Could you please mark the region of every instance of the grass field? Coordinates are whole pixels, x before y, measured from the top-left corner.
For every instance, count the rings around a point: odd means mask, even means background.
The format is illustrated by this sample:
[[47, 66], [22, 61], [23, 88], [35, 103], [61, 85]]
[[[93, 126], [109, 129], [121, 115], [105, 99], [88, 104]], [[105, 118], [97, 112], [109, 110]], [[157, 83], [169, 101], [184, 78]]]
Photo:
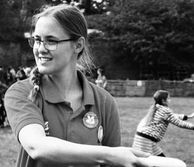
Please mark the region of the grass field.
[[[116, 98], [118, 105], [120, 114], [121, 122], [122, 141], [122, 145], [127, 146], [131, 146], [136, 128], [139, 121], [146, 112], [149, 107], [153, 102], [151, 98], [136, 98]], [[164, 139], [161, 143], [161, 147], [163, 148], [164, 152], [167, 156], [179, 158], [186, 162], [187, 167], [194, 167], [194, 158], [193, 160], [194, 154], [194, 131], [186, 130], [170, 125], [168, 129]], [[0, 167], [14, 167], [17, 155], [18, 145], [12, 133], [11, 132], [10, 128], [0, 129]], [[175, 112], [188, 114], [189, 113], [194, 112], [194, 98], [172, 98], [171, 105], [172, 108]], [[190, 121], [194, 124], [194, 119]]]

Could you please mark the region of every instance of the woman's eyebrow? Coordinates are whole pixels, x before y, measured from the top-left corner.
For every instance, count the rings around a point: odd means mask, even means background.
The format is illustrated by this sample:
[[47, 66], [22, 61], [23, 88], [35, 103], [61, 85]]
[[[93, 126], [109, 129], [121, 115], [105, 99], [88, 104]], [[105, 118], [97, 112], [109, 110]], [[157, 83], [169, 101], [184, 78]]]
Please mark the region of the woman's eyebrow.
[[50, 35], [46, 36], [44, 37], [46, 38], [54, 38], [59, 39], [55, 36]]
[[60, 40], [60, 38], [56, 36], [50, 35], [46, 36], [45, 35], [44, 39], [51, 39], [56, 40]]
[[[59, 40], [59, 38], [55, 36], [49, 35], [48, 36], [44, 36], [43, 39], [54, 39]], [[42, 38], [41, 37], [40, 35], [34, 35], [34, 37], [38, 38]]]

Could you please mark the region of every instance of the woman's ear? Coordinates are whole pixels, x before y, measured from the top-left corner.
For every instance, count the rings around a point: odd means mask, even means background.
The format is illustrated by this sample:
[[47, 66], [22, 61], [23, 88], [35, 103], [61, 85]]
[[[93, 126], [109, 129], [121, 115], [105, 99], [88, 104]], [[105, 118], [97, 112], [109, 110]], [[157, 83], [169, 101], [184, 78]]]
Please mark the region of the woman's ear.
[[83, 37], [81, 37], [76, 41], [75, 46], [75, 53], [79, 54], [83, 49], [85, 45], [85, 38]]

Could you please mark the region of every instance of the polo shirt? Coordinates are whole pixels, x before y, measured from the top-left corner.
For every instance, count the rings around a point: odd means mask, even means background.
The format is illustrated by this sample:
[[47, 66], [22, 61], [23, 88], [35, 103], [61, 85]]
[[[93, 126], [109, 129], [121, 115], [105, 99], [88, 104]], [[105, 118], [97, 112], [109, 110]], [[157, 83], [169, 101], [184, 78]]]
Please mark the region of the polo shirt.
[[[32, 88], [32, 85], [30, 84], [29, 79], [19, 81], [12, 85], [7, 91], [5, 95], [5, 107], [12, 130], [17, 138], [20, 131], [23, 127], [29, 124], [39, 124], [44, 127], [46, 135], [81, 144], [102, 145], [114, 147], [115, 146], [120, 146], [121, 139], [120, 138], [120, 125], [118, 112], [116, 103], [113, 97], [108, 92], [88, 81], [86, 77], [82, 73], [78, 71], [78, 76], [83, 92], [83, 98], [81, 107], [77, 111], [73, 111], [69, 102], [65, 101], [63, 97], [60, 95], [60, 91], [56, 85], [55, 81], [47, 75], [43, 76], [41, 81], [40, 90], [34, 103], [27, 99]], [[17, 162], [17, 167], [53, 167], [53, 165], [45, 164], [37, 160], [32, 159], [21, 146]], [[63, 167], [65, 166], [56, 164], [54, 167]], [[82, 165], [76, 165], [81, 167]]]

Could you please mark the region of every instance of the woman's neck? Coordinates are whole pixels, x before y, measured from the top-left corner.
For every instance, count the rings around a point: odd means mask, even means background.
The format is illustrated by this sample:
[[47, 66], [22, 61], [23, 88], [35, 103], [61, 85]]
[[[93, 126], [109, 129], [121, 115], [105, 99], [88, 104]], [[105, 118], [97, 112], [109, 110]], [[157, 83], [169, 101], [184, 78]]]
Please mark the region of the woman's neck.
[[65, 101], [67, 101], [71, 103], [71, 106], [74, 111], [78, 109], [81, 105], [82, 99], [83, 94], [80, 82], [78, 78], [77, 71], [73, 71], [75, 72], [69, 72], [68, 74], [58, 75], [54, 75], [50, 76], [55, 83], [58, 88], [60, 92], [62, 97], [63, 97]]
[[68, 71], [64, 73], [51, 75], [50, 76], [56, 84], [59, 89], [62, 93], [66, 95], [67, 94], [73, 90], [76, 90], [80, 88], [80, 85], [79, 80], [77, 74], [77, 70], [73, 70], [75, 71]]

